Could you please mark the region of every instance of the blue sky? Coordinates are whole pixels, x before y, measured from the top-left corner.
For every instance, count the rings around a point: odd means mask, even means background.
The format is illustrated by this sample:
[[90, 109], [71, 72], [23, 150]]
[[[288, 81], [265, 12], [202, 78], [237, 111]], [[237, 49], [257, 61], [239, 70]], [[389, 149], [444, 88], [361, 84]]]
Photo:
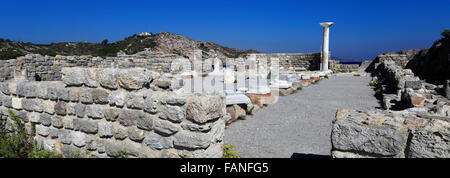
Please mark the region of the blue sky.
[[345, 1], [347, 0], [333, 1], [324, 0], [316, 1], [266, 1], [262, 0], [256, 1], [245, 0], [237, 1], [232, 0], [224, 1], [203, 0], [187, 1], [136, 1], [132, 0], [124, 1], [83, 0], [73, 1], [54, 1], [1, 0], [1, 14], [0, 37], [15, 40], [38, 43], [44, 43], [74, 41], [82, 41], [99, 42], [105, 39], [116, 41], [131, 35], [146, 31], [156, 33], [162, 31], [166, 31], [187, 36], [195, 40], [210, 41], [226, 46], [241, 49], [254, 49], [265, 53], [284, 52], [317, 52], [321, 50], [322, 36], [322, 28], [318, 23], [326, 21], [332, 21], [336, 24], [331, 28], [330, 41], [330, 48], [332, 55], [342, 58], [371, 59], [381, 53], [409, 49], [429, 48], [432, 43], [440, 38], [440, 32], [444, 29], [450, 29], [450, 0], [421, 1], [411, 0]]

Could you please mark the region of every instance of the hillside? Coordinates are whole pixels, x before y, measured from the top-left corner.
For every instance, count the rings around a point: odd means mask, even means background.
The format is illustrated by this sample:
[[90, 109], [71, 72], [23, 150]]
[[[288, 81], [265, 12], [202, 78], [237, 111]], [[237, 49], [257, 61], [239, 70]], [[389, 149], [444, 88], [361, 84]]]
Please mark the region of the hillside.
[[29, 53], [38, 53], [44, 55], [88, 55], [105, 57], [106, 56], [116, 56], [116, 53], [121, 50], [129, 54], [133, 54], [142, 51], [146, 48], [149, 48], [155, 51], [160, 51], [166, 53], [173, 53], [185, 57], [191, 57], [194, 49], [201, 49], [204, 53], [203, 57], [212, 57], [216, 55], [222, 58], [226, 57], [235, 58], [248, 53], [259, 53], [258, 51], [252, 50], [241, 50], [226, 47], [210, 42], [195, 41], [187, 37], [167, 32], [161, 32], [157, 34], [152, 34], [148, 33], [143, 35], [135, 35], [128, 37], [123, 40], [111, 43], [106, 40], [100, 43], [80, 42], [65, 42], [46, 44], [37, 44], [13, 41], [0, 38], [0, 60], [12, 59]]

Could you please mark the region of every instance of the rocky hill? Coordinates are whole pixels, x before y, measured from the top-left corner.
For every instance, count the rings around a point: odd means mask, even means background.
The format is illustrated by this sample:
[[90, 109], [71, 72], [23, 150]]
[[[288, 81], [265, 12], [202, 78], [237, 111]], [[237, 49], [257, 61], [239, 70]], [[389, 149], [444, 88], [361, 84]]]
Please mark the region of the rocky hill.
[[431, 48], [418, 51], [416, 55], [413, 55], [411, 59], [405, 67], [411, 69], [414, 73], [422, 78], [427, 79], [431, 81], [441, 81], [450, 79], [450, 36], [443, 36], [445, 37], [435, 42]]
[[210, 42], [195, 41], [187, 37], [167, 32], [161, 32], [156, 34], [145, 33], [128, 37], [123, 40], [111, 43], [109, 43], [107, 39], [100, 43], [80, 42], [66, 42], [46, 44], [37, 44], [13, 41], [0, 38], [0, 60], [10, 59], [30, 53], [38, 53], [44, 55], [54, 56], [58, 54], [63, 55], [88, 55], [105, 57], [106, 56], [116, 56], [116, 52], [123, 51], [128, 54], [134, 54], [148, 48], [155, 51], [160, 51], [168, 54], [170, 53], [177, 54], [184, 57], [191, 57], [194, 50], [199, 49], [203, 51], [203, 57], [212, 57], [216, 55], [222, 58], [228, 57], [235, 58], [250, 53], [259, 53], [258, 51], [252, 50], [241, 50], [226, 47]]
[[401, 67], [412, 70], [416, 76], [435, 84], [442, 84], [446, 80], [450, 80], [450, 31], [448, 29], [442, 33], [443, 38], [435, 42], [431, 48], [420, 49], [416, 50], [405, 50], [394, 53], [385, 53], [380, 55], [376, 57], [366, 69], [367, 72], [373, 72], [377, 63], [379, 63], [384, 60], [391, 60]]

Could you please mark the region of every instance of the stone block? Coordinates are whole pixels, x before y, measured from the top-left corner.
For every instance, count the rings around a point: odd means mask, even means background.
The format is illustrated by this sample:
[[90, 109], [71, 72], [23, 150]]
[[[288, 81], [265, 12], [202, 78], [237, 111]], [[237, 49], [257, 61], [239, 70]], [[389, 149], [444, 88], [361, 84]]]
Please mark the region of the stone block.
[[159, 134], [152, 132], [150, 132], [145, 138], [143, 142], [146, 145], [154, 149], [158, 149], [159, 150], [164, 149], [168, 149], [173, 148], [174, 145], [172, 140], [171, 137], [165, 137]]
[[98, 77], [99, 69], [97, 68], [88, 68], [84, 71], [86, 71], [84, 84], [89, 87], [91, 87], [95, 88], [100, 86], [98, 81]]
[[79, 103], [75, 105], [75, 115], [80, 118], [86, 117], [85, 116], [86, 105]]
[[118, 71], [117, 69], [109, 68], [107, 69], [98, 69], [98, 83], [103, 87], [109, 89], [117, 89], [119, 86], [118, 82], [116, 79], [117, 74], [118, 76]]
[[54, 108], [56, 103], [54, 101], [48, 100], [41, 100], [42, 104], [42, 107], [43, 111], [49, 114], [54, 114], [55, 112]]
[[144, 111], [145, 111], [152, 114], [156, 114], [158, 111], [158, 106], [160, 103], [160, 96], [163, 94], [161, 93], [153, 93], [149, 95], [148, 95], [145, 100], [144, 103]]
[[79, 130], [86, 133], [93, 134], [97, 133], [98, 131], [98, 123], [95, 121], [80, 119], [75, 119], [74, 122], [74, 126], [76, 129], [74, 130]]
[[173, 142], [175, 146], [177, 146], [194, 149], [199, 149], [204, 148], [202, 149], [208, 148], [212, 141], [211, 135], [206, 133], [202, 133], [185, 131], [181, 131], [179, 132], [173, 136]]
[[85, 133], [74, 131], [76, 132], [72, 132], [72, 142], [75, 146], [80, 147], [84, 147], [89, 139], [87, 135]]
[[58, 116], [51, 116], [51, 122], [53, 126], [53, 127], [58, 128], [62, 128], [64, 126], [62, 117]]
[[154, 120], [158, 119], [156, 117], [156, 116], [148, 114], [141, 114], [137, 121], [137, 127], [144, 130], [148, 130], [149, 131], [153, 129], [154, 124]]
[[119, 71], [116, 77], [118, 84], [123, 88], [129, 90], [138, 90], [149, 85], [155, 75], [157, 75], [156, 73], [144, 68], [134, 68], [132, 69], [123, 69]]
[[371, 155], [377, 155], [383, 157], [391, 156], [395, 156], [401, 154], [405, 146], [407, 137], [406, 135], [392, 128], [386, 126], [384, 127], [378, 127], [362, 126], [348, 119], [338, 119], [334, 124], [332, 128], [332, 132], [331, 139], [333, 147], [333, 150], [359, 152], [365, 153]]
[[93, 97], [91, 91], [91, 89], [85, 88], [80, 88], [79, 95], [79, 99], [82, 103], [87, 104], [92, 104], [93, 102]]
[[13, 108], [16, 109], [22, 109], [22, 102], [21, 100], [23, 99], [19, 98], [14, 98], [16, 97], [12, 98], [12, 102], [11, 103]]
[[47, 90], [47, 98], [53, 100], [57, 100], [58, 98], [58, 88], [50, 87], [48, 87]]
[[51, 115], [45, 113], [41, 113], [43, 114], [40, 114], [39, 123], [40, 123], [45, 126], [50, 126], [52, 122]]
[[65, 88], [57, 88], [58, 99], [64, 101], [70, 101], [69, 94], [69, 90]]
[[30, 112], [32, 113], [28, 113], [28, 120], [31, 122], [39, 124], [40, 122], [40, 114], [35, 112]]
[[224, 112], [225, 104], [225, 100], [224, 96], [218, 95], [204, 95], [202, 96], [197, 96], [191, 97], [187, 105], [187, 109], [186, 116], [187, 119], [197, 123], [205, 123], [211, 120], [217, 119], [223, 116]]
[[87, 105], [86, 108], [85, 112], [88, 117], [91, 118], [96, 119], [100, 119], [104, 118], [103, 112], [103, 107], [98, 105]]
[[182, 120], [186, 118], [186, 111], [185, 107], [184, 107], [169, 105], [165, 104], [167, 105], [162, 105], [158, 106], [160, 113], [159, 117], [162, 119], [169, 120], [176, 123], [180, 123]]
[[111, 123], [103, 122], [99, 122], [98, 125], [98, 133], [101, 139], [102, 138], [109, 138], [113, 136], [113, 128]]
[[121, 111], [118, 117], [118, 119], [121, 125], [126, 126], [134, 126], [138, 123], [137, 122], [139, 116], [137, 112], [132, 110], [125, 109]]
[[421, 89], [422, 87], [422, 81], [418, 80], [416, 81], [405, 81], [405, 88], [411, 88], [415, 90]]
[[113, 127], [114, 131], [113, 129], [114, 138], [121, 140], [123, 140], [128, 137], [127, 128], [119, 125], [114, 125]]
[[[6, 107], [11, 108], [12, 106], [12, 97], [8, 96], [4, 96], [3, 98], [2, 96], [2, 105]], [[23, 107], [23, 100], [25, 100], [24, 98], [22, 101], [22, 109]]]
[[127, 96], [127, 107], [131, 109], [142, 109], [144, 106], [144, 99], [142, 95], [137, 93], [129, 93]]
[[42, 125], [36, 125], [36, 132], [37, 134], [45, 137], [49, 135], [49, 127], [46, 127]]
[[67, 112], [66, 103], [63, 101], [59, 101], [61, 102], [57, 102], [55, 105], [54, 109], [56, 114], [61, 115], [63, 116], [67, 114]]
[[[44, 111], [42, 109], [41, 101], [37, 99], [22, 99], [22, 108], [27, 111], [33, 111], [40, 112]], [[4, 104], [5, 106], [5, 102], [3, 102]]]
[[140, 142], [143, 140], [146, 135], [145, 134], [146, 132], [142, 130], [132, 127], [131, 127], [127, 128], [127, 130], [129, 139], [133, 141]]
[[109, 104], [114, 106], [114, 105], [119, 107], [123, 107], [124, 106], [126, 102], [127, 96], [126, 92], [118, 90], [119, 91], [115, 91], [111, 92], [108, 98], [109, 100]]
[[111, 121], [113, 122], [117, 120], [118, 116], [121, 111], [120, 109], [114, 108], [108, 108], [103, 110], [104, 112], [104, 116], [107, 121]]
[[72, 142], [72, 131], [70, 130], [60, 129], [58, 132], [58, 139], [62, 142], [60, 143], [67, 144], [71, 144]]
[[109, 102], [109, 97], [108, 99], [109, 93], [107, 90], [101, 89], [93, 89], [91, 90], [92, 94], [93, 102], [99, 104], [108, 104]]
[[79, 96], [80, 88], [71, 88], [67, 90], [69, 91], [68, 94], [69, 96], [68, 97], [69, 101], [76, 102], [80, 101], [79, 100]]
[[62, 68], [61, 72], [62, 74], [62, 79], [65, 84], [69, 86], [82, 86], [85, 80], [85, 72], [84, 68], [80, 68], [74, 67], [72, 68]]
[[154, 122], [154, 130], [157, 132], [162, 133], [167, 135], [171, 135], [179, 131], [180, 129], [179, 125], [174, 124], [168, 121], [157, 119], [155, 119]]

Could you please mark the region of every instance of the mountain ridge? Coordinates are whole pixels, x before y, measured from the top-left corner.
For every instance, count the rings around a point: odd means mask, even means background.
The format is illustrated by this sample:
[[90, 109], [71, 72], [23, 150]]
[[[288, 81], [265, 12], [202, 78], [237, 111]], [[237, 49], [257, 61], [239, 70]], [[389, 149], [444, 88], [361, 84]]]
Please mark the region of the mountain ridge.
[[138, 52], [143, 51], [148, 47], [152, 50], [166, 53], [177, 54], [184, 57], [191, 58], [194, 50], [203, 50], [203, 57], [205, 57], [234, 58], [251, 53], [261, 53], [253, 49], [243, 50], [222, 46], [213, 42], [205, 42], [193, 40], [185, 36], [167, 32], [161, 32], [156, 34], [144, 32], [139, 35], [135, 34], [124, 39], [111, 43], [104, 39], [101, 43], [83, 42], [62, 42], [46, 44], [36, 44], [29, 42], [12, 41], [7, 39], [0, 38], [0, 60], [13, 59], [17, 57], [32, 53], [36, 53], [40, 54], [53, 56], [58, 55], [88, 55], [104, 57], [112, 57], [117, 55], [117, 52], [122, 51], [128, 54], [134, 54]]

